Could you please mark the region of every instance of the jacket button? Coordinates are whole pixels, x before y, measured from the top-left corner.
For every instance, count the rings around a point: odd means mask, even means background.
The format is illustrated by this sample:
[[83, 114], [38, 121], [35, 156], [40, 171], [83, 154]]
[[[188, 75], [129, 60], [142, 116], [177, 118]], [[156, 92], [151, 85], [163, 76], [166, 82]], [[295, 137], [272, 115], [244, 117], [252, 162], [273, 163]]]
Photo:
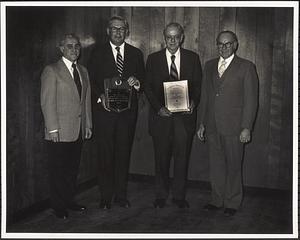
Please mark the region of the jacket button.
[[217, 93], [216, 95], [218, 98], [219, 94], [219, 93]]

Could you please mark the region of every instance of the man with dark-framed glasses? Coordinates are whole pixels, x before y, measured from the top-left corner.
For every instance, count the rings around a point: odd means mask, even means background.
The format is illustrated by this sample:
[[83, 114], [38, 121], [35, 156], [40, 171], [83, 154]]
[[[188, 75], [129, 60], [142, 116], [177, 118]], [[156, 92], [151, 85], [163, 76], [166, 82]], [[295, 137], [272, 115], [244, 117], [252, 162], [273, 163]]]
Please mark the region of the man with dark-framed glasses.
[[130, 203], [127, 197], [127, 185], [130, 157], [136, 125], [138, 109], [138, 96], [142, 89], [142, 81], [144, 77], [144, 66], [143, 53], [137, 48], [125, 42], [125, 40], [129, 35], [129, 29], [128, 22], [122, 16], [114, 16], [109, 20], [106, 31], [109, 39], [110, 40], [103, 45], [95, 47], [91, 55], [88, 66], [92, 88], [92, 95], [93, 115], [95, 123], [94, 131], [96, 141], [99, 170], [98, 168], [99, 186], [101, 197], [99, 205], [100, 209], [111, 209], [112, 203], [126, 208], [130, 207]]
[[213, 211], [224, 208], [224, 214], [227, 216], [233, 216], [240, 206], [243, 194], [242, 187], [242, 161], [245, 144], [251, 142], [251, 134], [257, 110], [258, 88], [258, 78], [255, 65], [251, 62], [245, 59], [241, 58], [235, 54], [238, 48], [238, 40], [236, 34], [230, 31], [221, 31], [216, 39], [219, 58], [213, 59], [209, 61], [205, 64], [201, 97], [199, 108], [200, 114], [198, 136], [201, 141], [204, 141], [204, 132], [208, 141], [210, 172], [210, 178], [212, 190], [210, 203], [204, 206], [205, 210]]

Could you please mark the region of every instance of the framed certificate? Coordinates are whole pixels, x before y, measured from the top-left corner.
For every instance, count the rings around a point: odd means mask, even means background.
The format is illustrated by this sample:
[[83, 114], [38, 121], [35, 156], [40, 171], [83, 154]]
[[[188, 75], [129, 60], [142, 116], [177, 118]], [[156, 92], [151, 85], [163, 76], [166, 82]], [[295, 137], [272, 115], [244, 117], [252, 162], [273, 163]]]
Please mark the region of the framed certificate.
[[133, 88], [128, 85], [127, 81], [123, 81], [119, 78], [117, 77], [113, 77], [115, 78], [109, 78], [104, 80], [105, 97], [106, 101], [107, 108], [115, 112], [121, 112], [130, 109], [131, 105], [132, 89]]
[[186, 80], [179, 80], [181, 81], [164, 82], [163, 84], [164, 88], [165, 106], [171, 112], [184, 112], [189, 111], [189, 104], [188, 85], [188, 81]]

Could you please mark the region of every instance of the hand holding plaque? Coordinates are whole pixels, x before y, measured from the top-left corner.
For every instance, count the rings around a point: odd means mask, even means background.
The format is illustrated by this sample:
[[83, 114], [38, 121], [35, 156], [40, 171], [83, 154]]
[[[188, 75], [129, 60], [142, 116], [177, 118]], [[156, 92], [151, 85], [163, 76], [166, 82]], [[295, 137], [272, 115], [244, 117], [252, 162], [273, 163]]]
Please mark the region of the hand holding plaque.
[[105, 103], [107, 108], [112, 111], [117, 112], [121, 112], [130, 109], [131, 106], [132, 88], [127, 82], [128, 81], [123, 81], [118, 77], [114, 77], [112, 78], [108, 78], [104, 80], [105, 98]]
[[163, 83], [164, 87], [164, 91], [165, 103], [166, 109], [167, 107], [170, 112], [188, 112], [190, 111], [189, 104], [188, 85], [188, 81], [186, 80], [183, 80], [179, 81], [165, 82]]

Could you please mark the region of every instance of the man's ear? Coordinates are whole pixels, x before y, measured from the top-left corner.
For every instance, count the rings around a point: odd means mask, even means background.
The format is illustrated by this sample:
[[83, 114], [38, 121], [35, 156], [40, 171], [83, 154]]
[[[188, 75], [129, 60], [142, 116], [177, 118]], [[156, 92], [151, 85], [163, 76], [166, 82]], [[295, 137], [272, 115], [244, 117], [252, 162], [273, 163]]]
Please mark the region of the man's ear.
[[63, 53], [64, 47], [63, 46], [59, 46], [59, 48], [61, 52], [62, 53]]
[[107, 35], [109, 35], [110, 31], [110, 30], [107, 26], [106, 31]]

